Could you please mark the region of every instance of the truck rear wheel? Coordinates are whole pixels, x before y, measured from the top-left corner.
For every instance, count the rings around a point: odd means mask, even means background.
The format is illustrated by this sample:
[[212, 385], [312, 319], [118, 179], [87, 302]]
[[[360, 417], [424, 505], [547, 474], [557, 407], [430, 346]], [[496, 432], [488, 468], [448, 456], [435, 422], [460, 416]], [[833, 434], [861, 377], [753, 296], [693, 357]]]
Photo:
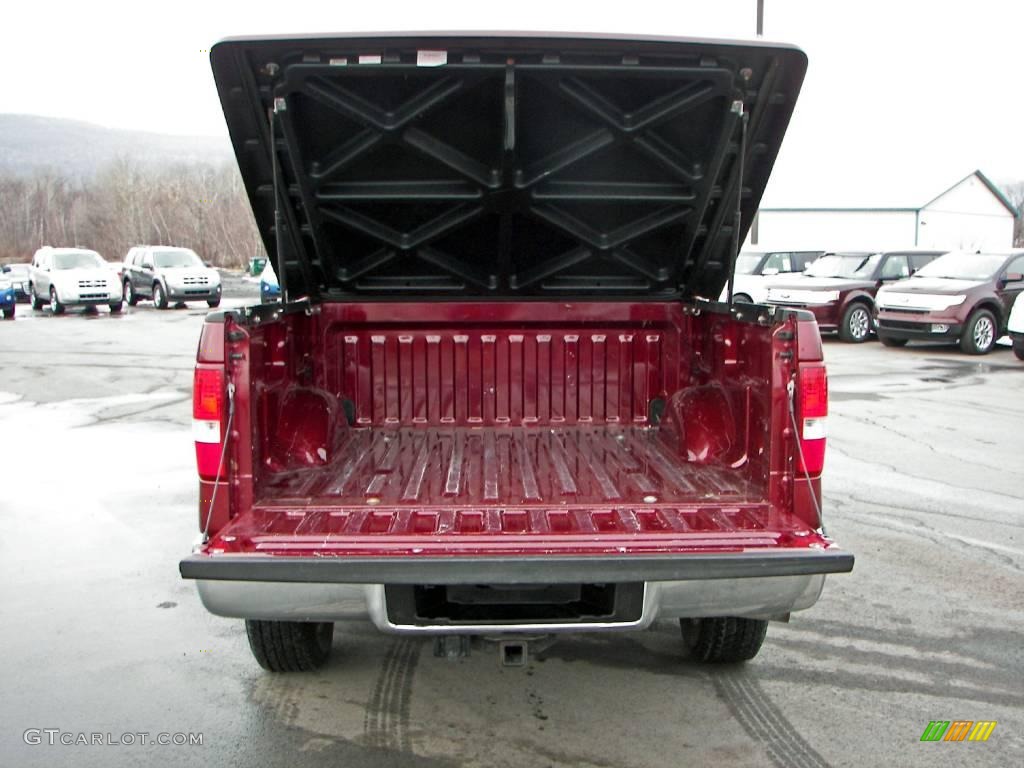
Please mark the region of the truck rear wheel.
[[334, 624], [329, 622], [303, 622], [246, 620], [246, 630], [251, 651], [262, 668], [274, 672], [287, 672], [310, 671], [321, 667], [330, 655]]
[[714, 617], [698, 619], [680, 619], [680, 623], [684, 645], [689, 652], [691, 658], [704, 663], [733, 663], [746, 661], [755, 657], [759, 651], [765, 638], [768, 622], [763, 620], [733, 617]]

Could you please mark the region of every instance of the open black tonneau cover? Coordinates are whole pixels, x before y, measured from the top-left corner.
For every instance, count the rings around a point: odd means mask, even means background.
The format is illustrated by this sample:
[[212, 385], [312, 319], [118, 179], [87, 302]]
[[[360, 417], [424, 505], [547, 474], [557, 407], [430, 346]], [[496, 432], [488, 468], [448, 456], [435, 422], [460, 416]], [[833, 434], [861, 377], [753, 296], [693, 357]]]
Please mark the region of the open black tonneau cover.
[[[791, 115], [806, 66], [805, 55], [793, 47], [765, 43], [520, 34], [388, 35], [226, 40], [215, 46], [210, 58], [235, 151], [265, 245], [291, 295], [319, 298], [475, 297], [501, 299], [576, 297], [717, 297], [727, 278], [734, 237], [743, 238], [756, 210]], [[733, 225], [742, 170], [742, 222], [737, 233]], [[275, 175], [281, 219], [280, 238], [275, 227]]]

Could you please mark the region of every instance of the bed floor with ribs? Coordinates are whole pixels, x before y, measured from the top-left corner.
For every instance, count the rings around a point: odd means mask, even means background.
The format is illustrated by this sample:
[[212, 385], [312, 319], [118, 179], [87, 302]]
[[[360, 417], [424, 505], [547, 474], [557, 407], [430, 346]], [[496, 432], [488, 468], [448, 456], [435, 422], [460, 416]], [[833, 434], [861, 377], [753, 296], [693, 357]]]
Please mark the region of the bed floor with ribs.
[[638, 507], [715, 502], [721, 504], [755, 502], [763, 498], [759, 488], [750, 482], [743, 471], [718, 465], [700, 465], [684, 461], [658, 433], [657, 427], [574, 427], [560, 428], [353, 428], [335, 460], [323, 465], [269, 475], [261, 485], [259, 504], [342, 507], [439, 505], [466, 508], [583, 506]]

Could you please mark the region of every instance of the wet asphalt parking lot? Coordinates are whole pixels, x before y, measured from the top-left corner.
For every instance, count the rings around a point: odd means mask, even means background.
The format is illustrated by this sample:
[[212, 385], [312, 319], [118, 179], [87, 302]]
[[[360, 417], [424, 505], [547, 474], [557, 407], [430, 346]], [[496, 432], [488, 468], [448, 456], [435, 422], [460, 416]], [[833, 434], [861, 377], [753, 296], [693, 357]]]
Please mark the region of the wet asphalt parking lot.
[[[0, 657], [4, 694], [0, 699], [0, 764], [12, 766], [230, 765], [463, 766], [866, 766], [1024, 765], [1024, 365], [1003, 347], [985, 358], [970, 358], [949, 347], [885, 348], [825, 341], [832, 393], [824, 511], [829, 532], [858, 558], [853, 574], [830, 577], [820, 603], [785, 624], [772, 624], [761, 655], [743, 667], [702, 668], [681, 658], [677, 625], [665, 622], [644, 633], [564, 638], [521, 668], [501, 668], [493, 647], [475, 646], [470, 657], [453, 663], [433, 656], [431, 642], [381, 636], [369, 625], [337, 627], [332, 661], [320, 672], [276, 677], [260, 670], [249, 654], [241, 622], [208, 616], [176, 567], [195, 539], [197, 490], [193, 466], [190, 387], [195, 346], [206, 307], [158, 312], [145, 303], [121, 315], [35, 312], [20, 304], [17, 320], [0, 324], [0, 515], [5, 533], [0, 539]], [[929, 720], [997, 720], [987, 743], [920, 743]], [[161, 733], [202, 733], [202, 746], [146, 745]], [[82, 733], [135, 744], [61, 745], [60, 734]]]

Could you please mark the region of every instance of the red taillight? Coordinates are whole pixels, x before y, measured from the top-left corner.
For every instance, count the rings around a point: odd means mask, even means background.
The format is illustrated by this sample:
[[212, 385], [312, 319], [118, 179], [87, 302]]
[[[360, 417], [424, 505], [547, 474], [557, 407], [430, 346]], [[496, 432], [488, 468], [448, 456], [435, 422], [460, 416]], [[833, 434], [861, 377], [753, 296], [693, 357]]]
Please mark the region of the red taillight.
[[[193, 399], [193, 429], [196, 451], [198, 473], [203, 480], [217, 479], [223, 447], [223, 424], [225, 397], [225, 378], [223, 369], [219, 367], [209, 367], [201, 364], [196, 367], [194, 376]], [[219, 477], [223, 477], [222, 470]]]
[[219, 422], [223, 413], [223, 405], [225, 392], [223, 371], [220, 369], [196, 368], [194, 378], [193, 401], [193, 418], [200, 420], [215, 420]]
[[826, 419], [828, 412], [828, 389], [826, 368], [821, 362], [800, 365], [798, 384], [799, 395], [797, 417], [800, 433], [801, 448], [803, 460], [799, 469], [813, 475], [819, 475], [823, 469], [827, 434], [826, 427]]

